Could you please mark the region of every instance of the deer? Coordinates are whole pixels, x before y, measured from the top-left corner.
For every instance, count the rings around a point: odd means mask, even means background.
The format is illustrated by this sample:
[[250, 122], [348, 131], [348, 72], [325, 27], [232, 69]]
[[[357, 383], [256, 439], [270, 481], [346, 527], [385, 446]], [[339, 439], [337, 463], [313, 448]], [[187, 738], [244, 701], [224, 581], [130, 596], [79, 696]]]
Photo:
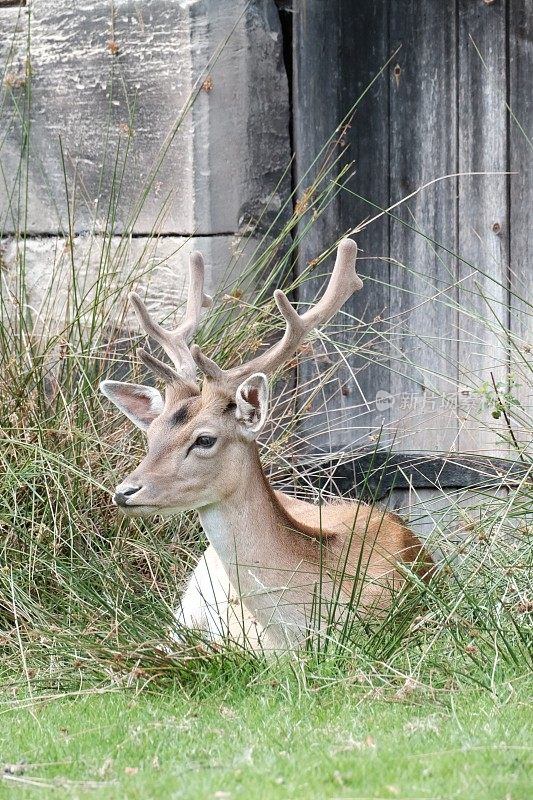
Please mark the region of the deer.
[[[357, 244], [347, 237], [339, 242], [335, 263], [324, 292], [316, 303], [299, 314], [282, 290], [274, 291], [274, 301], [285, 323], [283, 337], [249, 360], [223, 370], [194, 343], [203, 310], [213, 303], [204, 292], [204, 262], [200, 252], [190, 254], [188, 294], [184, 319], [174, 330], [166, 330], [152, 318], [138, 293], [129, 296], [143, 330], [160, 345], [172, 363], [172, 367], [141, 347], [136, 351], [141, 361], [165, 386], [164, 397], [155, 387], [104, 379], [100, 391], [147, 436], [147, 452], [139, 465], [114, 489], [113, 502], [125, 516], [171, 515], [195, 510], [209, 544], [189, 579], [176, 614], [176, 632], [195, 630], [214, 642], [245, 642], [255, 650], [277, 653], [303, 647], [311, 636], [331, 630], [331, 622], [350, 612], [363, 619], [384, 616], [412, 574], [427, 582], [433, 561], [416, 536], [397, 515], [361, 501], [340, 499], [317, 506], [272, 488], [262, 468], [257, 441], [267, 422], [269, 407], [269, 377], [296, 356], [309, 333], [326, 323], [363, 284], [356, 270]], [[197, 371], [204, 377], [199, 385]]]

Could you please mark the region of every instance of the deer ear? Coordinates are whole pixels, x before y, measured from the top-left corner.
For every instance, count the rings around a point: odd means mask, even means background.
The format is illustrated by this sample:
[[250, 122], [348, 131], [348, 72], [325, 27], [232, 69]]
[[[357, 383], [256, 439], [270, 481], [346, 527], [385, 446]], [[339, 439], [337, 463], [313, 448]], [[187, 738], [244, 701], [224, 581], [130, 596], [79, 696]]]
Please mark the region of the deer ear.
[[236, 405], [235, 415], [243, 432], [247, 438], [255, 439], [263, 428], [267, 418], [269, 393], [267, 377], [262, 373], [255, 373], [241, 383], [237, 389], [235, 401]]
[[145, 431], [153, 420], [162, 412], [164, 404], [163, 398], [158, 390], [152, 387], [109, 380], [105, 380], [100, 385], [100, 391], [120, 409], [136, 426]]

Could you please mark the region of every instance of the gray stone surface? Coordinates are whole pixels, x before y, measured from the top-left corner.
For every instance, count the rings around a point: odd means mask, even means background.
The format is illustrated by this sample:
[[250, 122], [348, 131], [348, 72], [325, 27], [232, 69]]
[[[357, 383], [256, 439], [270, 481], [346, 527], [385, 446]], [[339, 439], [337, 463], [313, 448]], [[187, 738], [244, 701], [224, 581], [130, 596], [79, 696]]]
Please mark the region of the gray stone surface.
[[77, 318], [82, 331], [89, 331], [95, 313], [99, 330], [128, 332], [140, 331], [134, 312], [127, 303], [127, 293], [133, 289], [139, 292], [157, 319], [170, 326], [178, 321], [184, 309], [188, 283], [188, 255], [193, 249], [202, 252], [206, 266], [206, 291], [212, 295], [223, 294], [224, 288], [239, 275], [253, 257], [259, 241], [250, 238], [245, 242], [229, 236], [192, 238], [168, 237], [158, 239], [114, 237], [110, 239], [88, 235], [75, 238], [72, 255], [67, 240], [60, 238], [36, 238], [28, 240], [25, 247], [14, 239], [5, 239], [0, 252], [1, 257], [4, 307], [11, 316], [19, 311], [17, 284], [22, 271], [20, 264], [24, 261], [27, 317], [31, 320], [29, 333], [44, 344], [47, 339], [58, 335]]
[[0, 66], [5, 69], [0, 127], [0, 233], [15, 231], [21, 224], [17, 186], [23, 136], [29, 132], [29, 201], [26, 231], [37, 233], [68, 230], [61, 141], [75, 232], [109, 229], [108, 214], [113, 184], [120, 185], [119, 199], [113, 203], [113, 233], [131, 229], [140, 234], [155, 230], [178, 234], [209, 234], [234, 233], [262, 215], [262, 227], [272, 220], [286, 199], [290, 189], [289, 174], [282, 178], [290, 160], [288, 87], [283, 62], [279, 16], [273, 0], [180, 0], [117, 0], [111, 5], [106, 0], [74, 1], [41, 0], [31, 5], [31, 102], [28, 127], [24, 109], [28, 91], [26, 72], [29, 9], [5, 9], [0, 16]]

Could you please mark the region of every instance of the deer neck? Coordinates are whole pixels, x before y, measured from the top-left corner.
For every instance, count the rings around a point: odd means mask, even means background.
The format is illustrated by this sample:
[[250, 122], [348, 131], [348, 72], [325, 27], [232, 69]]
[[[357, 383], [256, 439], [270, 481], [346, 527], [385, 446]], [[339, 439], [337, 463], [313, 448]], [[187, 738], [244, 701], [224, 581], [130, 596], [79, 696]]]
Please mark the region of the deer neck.
[[250, 445], [248, 458], [239, 466], [244, 479], [233, 492], [218, 502], [205, 507], [199, 510], [200, 521], [209, 540], [224, 563], [231, 563], [237, 556], [242, 558], [246, 555], [254, 565], [260, 563], [261, 556], [266, 555], [269, 565], [279, 561], [284, 563], [290, 549], [290, 540], [284, 527], [283, 513], [263, 472], [256, 446]]
[[309, 612], [308, 605], [312, 600], [317, 569], [316, 560], [317, 545], [300, 534], [291, 519], [285, 514], [263, 472], [255, 444], [250, 450], [249, 460], [241, 466], [246, 479], [229, 497], [199, 510], [200, 520], [206, 535], [226, 569], [230, 581], [246, 607], [269, 633], [269, 638], [276, 640], [282, 645], [300, 640], [306, 627], [305, 617]]

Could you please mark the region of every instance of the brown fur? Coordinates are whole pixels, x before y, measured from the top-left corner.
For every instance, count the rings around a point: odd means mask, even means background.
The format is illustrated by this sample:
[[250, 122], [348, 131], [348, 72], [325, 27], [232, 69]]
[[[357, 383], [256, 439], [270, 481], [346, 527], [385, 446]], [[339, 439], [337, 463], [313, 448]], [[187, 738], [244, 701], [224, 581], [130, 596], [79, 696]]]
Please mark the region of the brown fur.
[[[279, 514], [280, 521], [288, 530], [300, 535], [326, 543], [331, 552], [338, 553], [350, 542], [350, 550], [347, 567], [354, 566], [354, 559], [357, 549], [361, 549], [365, 542], [367, 547], [379, 547], [395, 562], [407, 564], [424, 580], [428, 581], [434, 563], [430, 555], [398, 515], [360, 502], [332, 502], [317, 506], [272, 489], [264, 473], [262, 473], [266, 488]], [[386, 539], [387, 545], [383, 550], [383, 539]], [[262, 471], [258, 454], [257, 459]]]
[[[300, 536], [323, 544], [322, 562], [326, 570], [342, 577], [344, 591], [351, 595], [353, 588], [350, 579], [357, 575], [361, 576], [362, 581], [376, 581], [383, 585], [383, 581], [394, 586], [395, 591], [404, 585], [405, 579], [398, 569], [401, 564], [405, 564], [427, 583], [432, 573], [433, 559], [399, 516], [361, 502], [334, 502], [317, 506], [273, 490], [262, 472], [265, 485], [278, 515], [279, 523], [286, 529], [289, 536]], [[372, 607], [375, 592], [362, 590], [361, 603], [364, 607], [367, 594]]]

